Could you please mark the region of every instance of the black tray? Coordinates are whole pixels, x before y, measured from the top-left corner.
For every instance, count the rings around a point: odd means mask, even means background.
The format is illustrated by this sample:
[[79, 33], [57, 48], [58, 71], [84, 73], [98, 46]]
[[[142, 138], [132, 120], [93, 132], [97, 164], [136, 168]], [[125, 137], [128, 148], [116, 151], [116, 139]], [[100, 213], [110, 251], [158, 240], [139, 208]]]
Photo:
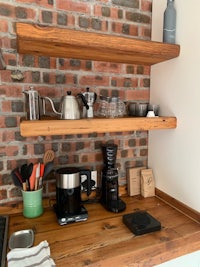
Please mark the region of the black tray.
[[132, 232], [136, 235], [140, 235], [152, 232], [157, 231], [161, 229], [161, 223], [156, 219], [148, 213], [145, 211], [138, 211], [136, 212], [124, 215], [123, 218], [123, 222], [129, 229]]

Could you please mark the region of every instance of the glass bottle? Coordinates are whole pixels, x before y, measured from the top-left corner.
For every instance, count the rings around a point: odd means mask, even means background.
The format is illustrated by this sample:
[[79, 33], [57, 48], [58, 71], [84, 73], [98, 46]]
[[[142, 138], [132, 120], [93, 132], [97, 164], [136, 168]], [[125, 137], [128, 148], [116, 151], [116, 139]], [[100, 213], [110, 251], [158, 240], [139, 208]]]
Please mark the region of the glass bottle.
[[174, 6], [174, 0], [168, 0], [167, 2], [167, 6], [164, 13], [163, 31], [163, 42], [166, 43], [170, 43], [174, 44], [176, 41], [176, 10]]

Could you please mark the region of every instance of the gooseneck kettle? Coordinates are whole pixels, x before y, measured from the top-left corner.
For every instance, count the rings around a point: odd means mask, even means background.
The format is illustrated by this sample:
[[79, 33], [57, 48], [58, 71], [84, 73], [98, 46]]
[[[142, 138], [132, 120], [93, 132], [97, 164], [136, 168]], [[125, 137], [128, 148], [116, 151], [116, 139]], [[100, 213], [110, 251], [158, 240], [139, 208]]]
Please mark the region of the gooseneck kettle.
[[[54, 113], [60, 115], [60, 119], [72, 119], [72, 120], [81, 118], [81, 114], [79, 105], [76, 97], [72, 95], [71, 92], [72, 91], [67, 91], [67, 94], [61, 98], [60, 106], [59, 110], [60, 110], [59, 112], [55, 109], [54, 104], [51, 98], [47, 97], [42, 97], [43, 107], [43, 114], [46, 115], [45, 100], [47, 100], [50, 102], [52, 109]], [[83, 94], [80, 93], [76, 96], [79, 97], [80, 97], [83, 103], [83, 105], [87, 108], [85, 109], [89, 109], [89, 107], [85, 98]]]

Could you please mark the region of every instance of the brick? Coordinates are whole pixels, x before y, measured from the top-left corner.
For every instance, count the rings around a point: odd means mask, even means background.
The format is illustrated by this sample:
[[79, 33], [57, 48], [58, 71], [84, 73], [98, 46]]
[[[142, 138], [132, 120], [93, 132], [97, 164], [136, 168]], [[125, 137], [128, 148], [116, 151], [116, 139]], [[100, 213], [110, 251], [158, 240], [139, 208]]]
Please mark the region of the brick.
[[134, 100], [149, 101], [150, 93], [148, 89], [144, 90], [126, 90], [125, 95], [125, 99], [130, 100]]
[[96, 75], [89, 75], [85, 76], [81, 76], [79, 80], [79, 84], [82, 85], [89, 86], [96, 85], [100, 85], [101, 83], [101, 86], [109, 85], [109, 77], [102, 76], [98, 75], [94, 76]]
[[101, 8], [101, 12], [102, 16], [109, 17], [110, 17], [111, 13], [111, 11], [109, 7], [104, 6]]
[[54, 1], [52, 0], [16, 0], [14, 1], [19, 3], [20, 6], [20, 3], [29, 4], [27, 5], [32, 4], [36, 4], [42, 7], [52, 8], [53, 6]]
[[39, 155], [44, 154], [45, 150], [44, 148], [44, 144], [34, 144], [34, 153], [35, 155]]
[[142, 0], [141, 3], [141, 10], [143, 11], [147, 11], [152, 12], [152, 2], [148, 0]]
[[67, 0], [58, 0], [56, 1], [57, 7], [58, 9], [63, 10], [71, 11], [81, 13], [86, 13], [86, 14], [90, 12], [90, 5], [88, 5], [88, 4], [81, 1], [76, 1], [76, 2], [71, 0], [65, 1]]
[[112, 3], [116, 5], [127, 7], [132, 8], [139, 8], [139, 0], [112, 0]]
[[5, 125], [7, 128], [16, 127], [17, 126], [17, 122], [16, 117], [5, 117]]
[[34, 67], [35, 65], [35, 57], [31, 55], [23, 55], [22, 60], [22, 64], [27, 67]]
[[116, 87], [122, 88], [123, 87], [134, 87], [134, 88], [138, 86], [138, 79], [137, 77], [133, 78], [119, 77], [115, 76], [117, 77], [112, 77], [112, 82], [115, 81], [116, 85]]
[[149, 16], [147, 15], [136, 12], [126, 12], [126, 19], [134, 22], [140, 23], [144, 23], [149, 24], [151, 20]]
[[6, 200], [7, 198], [7, 190], [5, 189], [0, 189], [0, 200]]
[[34, 71], [30, 74], [32, 74], [32, 83], [39, 83], [41, 81], [40, 72], [38, 71]]
[[92, 18], [91, 23], [92, 30], [93, 29], [98, 31], [102, 30], [102, 21], [100, 19], [96, 19]]
[[82, 28], [89, 28], [90, 26], [90, 19], [82, 16], [80, 17], [79, 18], [79, 26]]
[[8, 21], [7, 20], [3, 20], [1, 17], [0, 26], [0, 32], [4, 33], [3, 32], [5, 33], [8, 32]]
[[121, 73], [123, 68], [123, 66], [124, 65], [115, 63], [103, 62], [94, 62], [93, 66], [93, 70], [96, 72], [113, 73]]
[[63, 13], [58, 13], [57, 16], [57, 24], [60, 25], [67, 25], [68, 19], [67, 15]]
[[7, 4], [0, 3], [0, 16], [12, 17], [14, 13], [14, 7], [11, 6]]
[[49, 70], [50, 66], [50, 58], [48, 57], [40, 56], [39, 59], [39, 68], [48, 68]]
[[42, 11], [42, 15], [41, 13], [42, 18], [42, 22], [47, 23], [52, 23], [53, 19], [53, 15], [51, 11]]

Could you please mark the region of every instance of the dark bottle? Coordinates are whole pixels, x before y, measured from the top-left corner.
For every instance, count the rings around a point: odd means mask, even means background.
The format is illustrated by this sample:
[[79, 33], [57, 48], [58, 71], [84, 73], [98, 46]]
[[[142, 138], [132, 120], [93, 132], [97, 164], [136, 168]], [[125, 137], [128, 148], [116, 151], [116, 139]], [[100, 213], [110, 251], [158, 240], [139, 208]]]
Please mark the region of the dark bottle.
[[174, 0], [168, 0], [167, 3], [167, 7], [165, 10], [164, 14], [163, 31], [163, 42], [166, 43], [170, 43], [174, 44], [176, 41], [176, 10], [174, 6]]

